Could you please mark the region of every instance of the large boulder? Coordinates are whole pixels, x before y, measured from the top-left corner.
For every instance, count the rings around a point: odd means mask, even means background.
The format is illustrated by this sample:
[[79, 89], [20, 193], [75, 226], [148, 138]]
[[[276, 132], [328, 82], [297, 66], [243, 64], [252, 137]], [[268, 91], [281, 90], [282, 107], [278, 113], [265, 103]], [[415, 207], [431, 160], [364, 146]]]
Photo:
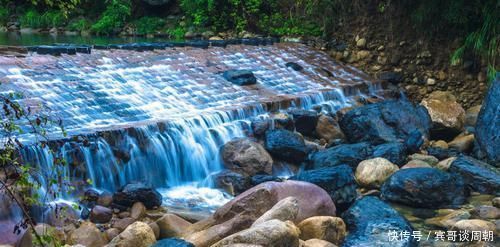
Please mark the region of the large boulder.
[[420, 104], [426, 108], [432, 120], [433, 125], [431, 131], [431, 136], [436, 139], [441, 139], [450, 140], [464, 129], [465, 119], [465, 111], [460, 104], [456, 102], [455, 96], [448, 92], [442, 91], [434, 91], [426, 98]]
[[96, 205], [98, 206], [93, 207], [90, 213], [90, 221], [94, 223], [102, 224], [106, 223], [110, 221], [113, 215], [113, 211], [110, 209], [102, 206]]
[[397, 142], [392, 142], [394, 143], [386, 143], [375, 146], [373, 149], [372, 157], [377, 158], [375, 157], [379, 157], [384, 158], [397, 165], [400, 166], [404, 165], [406, 162], [407, 151], [407, 147], [405, 144]]
[[141, 183], [137, 183], [133, 184], [129, 184], [124, 187], [113, 195], [113, 203], [126, 207], [130, 207], [136, 202], [142, 202], [148, 209], [152, 209], [161, 205], [162, 203], [162, 197], [160, 193], [156, 190], [152, 188]]
[[235, 172], [249, 176], [252, 176], [256, 174], [264, 173], [271, 174], [273, 161], [271, 157], [265, 149], [260, 144], [250, 140], [247, 138], [238, 138], [223, 145], [221, 152], [221, 157], [226, 168]]
[[383, 158], [372, 158], [374, 159], [365, 160], [359, 163], [356, 169], [355, 176], [358, 183], [362, 186], [366, 188], [379, 188], [386, 180], [386, 179], [399, 170], [398, 166]]
[[232, 218], [238, 215], [243, 216], [248, 216], [255, 220], [273, 207], [276, 203], [285, 198], [291, 196], [295, 197], [298, 201], [299, 211], [295, 222], [299, 222], [304, 219], [314, 216], [334, 216], [336, 212], [335, 206], [329, 195], [322, 189], [314, 184], [298, 181], [286, 181], [284, 182], [265, 182], [254, 187], [241, 194], [217, 210], [214, 215], [215, 223], [219, 224]]
[[388, 232], [399, 232], [406, 231], [412, 233], [413, 229], [408, 221], [389, 205], [376, 197], [366, 196], [356, 201], [347, 211], [343, 213], [342, 217], [348, 228], [349, 232], [342, 246], [346, 247], [365, 246], [394, 247], [392, 246], [409, 247], [417, 246], [417, 242], [413, 238], [405, 239], [401, 241], [388, 241]]
[[481, 193], [492, 194], [500, 194], [499, 187], [500, 189], [500, 173], [498, 169], [486, 163], [480, 161], [468, 156], [460, 156], [452, 162], [448, 169], [448, 172], [462, 177], [466, 185], [470, 190]]
[[300, 231], [292, 222], [284, 222], [277, 220], [271, 220], [261, 224], [257, 225], [251, 228], [238, 232], [227, 237], [212, 245], [212, 247], [235, 246], [238, 244], [248, 244], [264, 246], [289, 247], [299, 247], [299, 237]]
[[278, 158], [288, 162], [299, 163], [303, 161], [307, 156], [308, 150], [303, 138], [298, 134], [284, 129], [266, 130], [265, 139], [265, 148], [273, 155]]
[[390, 201], [402, 203], [407, 205], [428, 208], [438, 208], [450, 206], [454, 207], [464, 203], [466, 195], [465, 187], [462, 179], [458, 176], [454, 176], [435, 168], [415, 168], [411, 169], [402, 169], [393, 174], [383, 185], [381, 189], [381, 197]]
[[107, 246], [112, 247], [149, 247], [155, 243], [156, 239], [153, 231], [149, 225], [143, 222], [138, 221], [134, 223], [127, 227], [124, 231], [114, 238], [112, 240]]
[[500, 94], [500, 73], [497, 73], [496, 79], [492, 83], [482, 105], [477, 121], [475, 131], [475, 136], [480, 148], [486, 155], [496, 166], [500, 165]]
[[107, 243], [100, 230], [93, 223], [89, 222], [83, 222], [80, 227], [70, 232], [66, 242], [71, 245], [81, 245], [89, 247], [99, 247], [103, 246]]
[[269, 210], [257, 219], [252, 225], [256, 225], [270, 220], [275, 219], [282, 221], [294, 221], [297, 216], [299, 212], [299, 207], [297, 198], [292, 197], [288, 197], [281, 200], [277, 203]]
[[428, 138], [431, 125], [431, 120], [425, 108], [421, 106], [415, 106], [404, 98], [397, 100], [389, 100], [360, 107], [351, 110], [344, 115], [339, 123], [342, 130], [349, 141], [354, 143], [361, 142], [370, 142], [373, 144], [379, 144], [389, 142], [397, 142], [406, 141], [414, 131], [418, 131], [424, 138]]
[[254, 219], [248, 216], [238, 216], [231, 219], [220, 224], [214, 225], [207, 228], [203, 230], [190, 234], [186, 234], [185, 238], [188, 242], [193, 243], [197, 247], [208, 247], [219, 241], [224, 238], [230, 235], [246, 229], [250, 227]]
[[223, 73], [223, 77], [227, 80], [236, 85], [243, 86], [256, 84], [257, 80], [252, 71], [246, 70], [228, 70]]
[[316, 135], [320, 138], [324, 139], [328, 142], [330, 142], [336, 139], [344, 139], [344, 135], [337, 122], [332, 117], [325, 115], [321, 115], [318, 120], [317, 123], [315, 131], [316, 131]]
[[304, 220], [297, 225], [301, 229], [300, 238], [303, 240], [315, 239], [319, 239], [323, 240], [339, 245], [342, 243], [346, 235], [346, 226], [344, 222], [341, 218], [337, 217], [325, 216], [316, 216]]
[[308, 136], [312, 135], [315, 129], [318, 122], [318, 118], [319, 118], [317, 111], [301, 109], [294, 108], [287, 112], [293, 117], [293, 118], [296, 130], [296, 131], [300, 133]]
[[290, 178], [290, 180], [297, 180], [312, 183], [324, 189], [330, 196], [334, 202], [338, 210], [343, 211], [345, 210], [353, 203], [357, 196], [357, 184], [355, 180], [352, 168], [346, 165], [338, 165], [340, 166], [322, 168], [318, 169], [303, 171], [300, 172], [296, 175]]
[[314, 169], [325, 167], [330, 167], [337, 166], [342, 164], [346, 164], [354, 168], [358, 165], [359, 162], [368, 158], [372, 155], [372, 148], [369, 143], [363, 142], [362, 143], [350, 144], [343, 144], [319, 151], [311, 155], [311, 159], [312, 165]]

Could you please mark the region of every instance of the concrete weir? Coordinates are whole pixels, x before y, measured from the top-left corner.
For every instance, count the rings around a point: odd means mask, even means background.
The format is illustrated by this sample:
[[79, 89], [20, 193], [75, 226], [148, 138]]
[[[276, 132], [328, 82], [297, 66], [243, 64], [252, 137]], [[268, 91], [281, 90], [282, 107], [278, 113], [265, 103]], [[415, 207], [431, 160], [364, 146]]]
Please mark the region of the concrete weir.
[[[62, 173], [71, 178], [73, 183], [91, 179], [95, 188], [115, 191], [121, 186], [134, 181], [142, 181], [158, 188], [172, 188], [189, 185], [210, 185], [204, 182], [209, 175], [222, 169], [219, 154], [219, 147], [231, 139], [251, 134], [250, 121], [254, 118], [266, 118], [269, 112], [295, 107], [333, 112], [350, 105], [354, 96], [375, 96], [381, 89], [379, 83], [373, 82], [364, 74], [356, 69], [333, 61], [327, 54], [312, 49], [304, 45], [279, 43], [265, 46], [232, 44], [204, 49], [193, 47], [167, 47], [149, 50], [119, 49], [93, 49], [91, 53], [62, 54], [58, 56], [42, 55], [33, 52], [23, 57], [0, 57], [0, 93], [22, 92], [24, 97], [18, 100], [35, 111], [41, 103], [48, 108], [52, 116], [61, 118], [70, 137], [83, 136], [86, 141], [76, 138], [63, 139], [56, 129], [49, 130], [51, 138], [60, 141], [54, 142], [58, 153], [54, 154], [39, 145], [26, 145], [22, 155], [25, 161], [40, 169], [37, 179], [43, 184], [53, 169], [63, 169]], [[239, 86], [224, 79], [223, 72], [234, 69], [251, 71], [258, 81], [255, 85]], [[33, 143], [34, 139], [28, 127], [20, 122], [26, 133], [18, 136], [22, 142]], [[69, 166], [54, 168], [53, 159], [55, 155], [65, 158]], [[61, 197], [71, 199], [74, 194], [62, 192]]]

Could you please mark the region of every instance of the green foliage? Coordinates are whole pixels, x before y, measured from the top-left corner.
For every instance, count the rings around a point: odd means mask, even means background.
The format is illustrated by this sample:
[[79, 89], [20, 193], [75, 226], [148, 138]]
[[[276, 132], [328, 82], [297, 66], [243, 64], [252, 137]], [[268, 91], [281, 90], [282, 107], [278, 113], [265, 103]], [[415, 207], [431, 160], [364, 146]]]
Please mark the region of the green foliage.
[[0, 25], [5, 25], [9, 20], [9, 12], [7, 8], [0, 6]]
[[20, 19], [20, 23], [22, 27], [33, 28], [43, 28], [60, 27], [65, 25], [67, 19], [61, 12], [55, 11], [49, 11], [43, 14], [41, 14], [34, 10], [28, 10]]
[[134, 22], [136, 29], [137, 33], [141, 35], [153, 34], [158, 31], [162, 29], [163, 26], [165, 26], [165, 20], [162, 19], [157, 17], [150, 17], [146, 16], [139, 19]]
[[170, 28], [166, 30], [166, 32], [169, 36], [170, 39], [177, 40], [183, 40], [186, 32], [185, 28], [181, 27], [182, 26], [178, 26], [174, 28]]
[[116, 29], [120, 29], [125, 25], [125, 21], [130, 17], [131, 13], [131, 9], [132, 5], [130, 0], [109, 0], [108, 4], [104, 12], [99, 19], [91, 28], [92, 31], [98, 34], [104, 34], [108, 35], [113, 34]]
[[91, 27], [91, 22], [84, 18], [78, 18], [71, 21], [70, 22], [67, 27], [69, 31], [77, 31], [79, 32], [87, 30]]

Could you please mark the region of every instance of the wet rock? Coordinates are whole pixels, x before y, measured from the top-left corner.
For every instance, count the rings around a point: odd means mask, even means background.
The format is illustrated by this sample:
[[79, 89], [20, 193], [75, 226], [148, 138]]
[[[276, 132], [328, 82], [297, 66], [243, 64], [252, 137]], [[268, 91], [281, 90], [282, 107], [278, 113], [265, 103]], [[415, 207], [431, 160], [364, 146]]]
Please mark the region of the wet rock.
[[125, 230], [128, 226], [135, 222], [136, 220], [130, 217], [124, 217], [126, 218], [119, 219], [115, 221], [111, 224], [112, 227], [117, 229], [121, 231]]
[[384, 158], [397, 165], [400, 166], [404, 165], [406, 161], [407, 149], [406, 145], [402, 143], [396, 142], [392, 143], [387, 143], [378, 145], [374, 147], [373, 148], [373, 152], [372, 157], [379, 157]]
[[337, 217], [325, 216], [316, 216], [304, 220], [297, 225], [300, 229], [300, 239], [304, 240], [315, 239], [319, 239], [323, 240], [339, 245], [342, 243], [347, 233], [346, 230], [346, 226], [344, 222], [341, 218]]
[[100, 194], [97, 190], [93, 189], [87, 189], [84, 193], [83, 197], [80, 201], [80, 204], [86, 207], [91, 208], [95, 206], [99, 197], [99, 193]]
[[295, 129], [294, 122], [292, 116], [286, 113], [280, 112], [281, 113], [273, 114], [272, 116], [272, 120], [274, 123], [274, 127], [277, 129], [284, 129], [292, 131], [296, 130]]
[[500, 219], [500, 209], [497, 208], [497, 207], [485, 205], [481, 205], [476, 207], [471, 211], [471, 213], [472, 215], [477, 218], [484, 219]]
[[327, 241], [319, 239], [310, 239], [306, 241], [304, 241], [303, 246], [304, 247], [335, 247], [337, 246]]
[[492, 201], [492, 205], [498, 208], [500, 208], [500, 197], [495, 197]]
[[455, 157], [461, 155], [459, 154], [461, 153], [454, 149], [446, 149], [434, 147], [431, 147], [427, 148], [427, 153], [439, 159], [440, 160], [446, 159], [451, 157]]
[[107, 191], [102, 191], [99, 195], [99, 196], [96, 203], [101, 206], [108, 207], [112, 204], [113, 198], [113, 194]]
[[153, 245], [150, 247], [196, 247], [193, 244], [181, 239], [177, 238], [166, 238], [168, 239], [163, 239], [158, 241]]
[[104, 234], [105, 236], [109, 243], [109, 241], [110, 241], [120, 234], [120, 230], [119, 230], [115, 228], [110, 228], [108, 229], [104, 232]]
[[472, 127], [476, 126], [477, 119], [481, 108], [481, 105], [477, 105], [477, 106], [470, 107], [470, 108], [466, 110], [465, 115], [465, 126], [472, 126]]
[[498, 109], [498, 105], [500, 101], [500, 73], [497, 73], [496, 78], [492, 83], [484, 100], [476, 124], [476, 138], [480, 148], [497, 167], [500, 163], [500, 141], [498, 141], [500, 138], [500, 112]]
[[182, 236], [182, 235], [191, 224], [191, 223], [185, 220], [174, 214], [171, 214], [167, 213], [161, 218], [156, 221], [157, 226], [158, 225], [160, 232], [160, 239], [174, 237], [178, 237]]
[[260, 144], [250, 140], [247, 138], [238, 138], [223, 145], [221, 152], [222, 159], [226, 168], [235, 172], [248, 176], [252, 176], [256, 174], [263, 173], [271, 174], [273, 161], [271, 157], [265, 149]]
[[464, 129], [465, 117], [465, 111], [459, 103], [457, 103], [455, 96], [448, 92], [440, 91], [434, 91], [425, 99], [421, 103], [428, 111], [433, 123], [433, 126], [431, 130], [431, 136], [436, 139], [441, 139], [450, 140]]
[[221, 207], [214, 213], [214, 218], [217, 225], [238, 215], [247, 216], [256, 219], [273, 207], [279, 201], [287, 197], [292, 196], [298, 200], [300, 209], [296, 219], [296, 223], [308, 217], [319, 215], [326, 215], [335, 216], [335, 206], [328, 194], [322, 189], [314, 184], [297, 181], [287, 181], [283, 182], [266, 182], [249, 189]]
[[127, 207], [131, 207], [134, 202], [142, 202], [148, 209], [152, 209], [161, 205], [162, 201], [162, 197], [160, 193], [156, 190], [152, 188], [141, 183], [137, 183], [135, 184], [129, 184], [124, 187], [113, 195], [113, 203], [123, 206]]
[[271, 120], [267, 119], [261, 119], [257, 118], [252, 120], [251, 125], [254, 135], [255, 135], [259, 137], [263, 136], [268, 129], [269, 129], [271, 124]]
[[[228, 193], [232, 195], [238, 195], [246, 190], [251, 187], [251, 181], [248, 177], [235, 172], [224, 170], [222, 171], [217, 173], [212, 176], [212, 180], [213, 180], [216, 188], [222, 189]], [[265, 174], [261, 176], [266, 176]], [[261, 175], [256, 175], [259, 176]]]
[[339, 210], [344, 211], [353, 203], [357, 196], [357, 184], [354, 178], [352, 168], [346, 165], [341, 165], [333, 167], [329, 167], [299, 172], [298, 174], [290, 178], [290, 180], [297, 180], [312, 183], [324, 189], [330, 196]]
[[136, 219], [140, 219], [145, 216], [146, 212], [146, 208], [142, 202], [135, 202], [132, 206], [130, 212], [130, 217]]
[[288, 112], [293, 118], [295, 126], [297, 132], [304, 134], [302, 135], [310, 136], [312, 135], [316, 127], [318, 120], [319, 117], [317, 112], [311, 110], [297, 109], [293, 109], [288, 111]]
[[399, 72], [385, 71], [380, 73], [379, 78], [380, 80], [395, 84], [401, 83], [403, 80], [403, 74]]
[[452, 141], [448, 143], [449, 148], [453, 148], [461, 152], [463, 152], [467, 153], [471, 151], [473, 146], [474, 141], [475, 139], [473, 134], [468, 135], [460, 136], [455, 137]]
[[430, 165], [431, 166], [435, 166], [439, 161], [437, 158], [431, 155], [420, 154], [416, 153], [409, 156], [410, 159], [413, 160], [417, 160], [422, 161]]
[[254, 220], [250, 217], [246, 216], [238, 216], [220, 224], [215, 225], [203, 230], [196, 232], [192, 234], [187, 234], [185, 239], [189, 242], [194, 244], [197, 247], [208, 247], [226, 237], [230, 235], [249, 228]]
[[259, 185], [259, 184], [267, 182], [272, 182], [270, 181], [277, 182], [281, 182], [285, 180], [285, 179], [276, 176], [268, 175], [256, 175], [252, 177], [251, 180], [250, 184], [253, 186]]
[[299, 238], [300, 230], [290, 222], [284, 222], [277, 220], [271, 220], [264, 223], [231, 235], [221, 240], [213, 245], [211, 246], [213, 247], [232, 246], [236, 244], [250, 244], [266, 246], [280, 246], [299, 247]]
[[500, 186], [500, 173], [497, 168], [468, 156], [459, 156], [456, 160], [452, 162], [448, 170], [448, 172], [452, 173], [456, 175], [460, 175], [463, 179], [468, 188], [476, 192], [490, 194], [496, 194], [500, 193], [498, 189]]
[[405, 231], [412, 232], [413, 229], [403, 216], [390, 206], [376, 197], [370, 196], [366, 196], [356, 201], [347, 211], [343, 213], [342, 217], [348, 228], [349, 233], [345, 239], [342, 246], [379, 246], [383, 247], [402, 246], [406, 246], [410, 247], [417, 246], [416, 242], [411, 236], [408, 240], [388, 242], [388, 232], [393, 231], [400, 232]]
[[107, 246], [112, 247], [149, 247], [155, 243], [156, 241], [153, 231], [149, 226], [149, 225], [143, 222], [139, 221], [134, 223], [129, 226], [121, 233], [110, 242]]
[[282, 221], [286, 221], [288, 220], [294, 222], [298, 214], [299, 210], [298, 200], [293, 197], [288, 197], [281, 200], [277, 203], [269, 210], [257, 219], [253, 224], [254, 226], [259, 224], [270, 220], [275, 219]]
[[421, 160], [410, 160], [409, 162], [402, 167], [401, 168], [401, 169], [418, 168], [431, 168], [431, 167], [428, 163]]
[[83, 222], [80, 227], [70, 232], [67, 241], [68, 244], [73, 245], [77, 245], [79, 244], [88, 247], [99, 247], [103, 246], [107, 243], [102, 235], [100, 231], [93, 223], [87, 222]]
[[419, 132], [420, 136], [428, 139], [431, 121], [427, 111], [422, 106], [415, 106], [405, 98], [397, 100], [389, 100], [360, 107], [351, 110], [344, 115], [339, 123], [342, 130], [349, 141], [354, 143], [366, 141], [375, 144], [380, 144], [388, 142], [397, 142], [407, 140], [414, 131]]
[[80, 214], [70, 205], [63, 202], [61, 203], [56, 203], [55, 205], [51, 205], [43, 209], [44, 211], [44, 215], [46, 218], [48, 224], [54, 226], [58, 227], [62, 227], [76, 223], [79, 220]]
[[330, 142], [336, 139], [344, 139], [344, 135], [338, 124], [332, 117], [324, 115], [321, 115], [318, 119], [317, 125], [316, 126], [315, 131], [318, 137], [324, 139], [328, 142]]
[[152, 228], [150, 229], [152, 229], [156, 239], [160, 239], [160, 230], [158, 224], [155, 222], [151, 222], [147, 224]]
[[110, 221], [113, 215], [113, 211], [111, 209], [101, 206], [96, 206], [94, 207], [93, 207], [90, 213], [90, 221], [94, 223], [101, 224], [102, 224], [106, 223]]
[[379, 188], [386, 180], [386, 179], [399, 170], [399, 167], [392, 163], [386, 159], [382, 158], [372, 158], [374, 159], [365, 160], [359, 163], [359, 165], [357, 166], [355, 174], [356, 180], [360, 185], [366, 188]]
[[289, 67], [296, 71], [300, 71], [303, 70], [303, 67], [298, 64], [294, 62], [288, 62], [284, 65], [287, 67]]
[[455, 223], [461, 220], [468, 219], [471, 217], [470, 213], [466, 210], [458, 210], [450, 213], [446, 215], [427, 219], [425, 221], [426, 224], [435, 226], [447, 229], [449, 229], [455, 225]]
[[416, 206], [426, 208], [441, 208], [445, 206], [456, 206], [461, 205], [465, 201], [466, 191], [462, 179], [458, 176], [453, 176], [438, 169], [432, 168], [415, 168], [411, 169], [403, 169], [393, 174], [383, 185], [381, 189], [381, 197], [393, 202], [397, 202], [412, 206]]
[[285, 161], [296, 163], [300, 163], [306, 158], [307, 154], [307, 148], [303, 139], [299, 134], [284, 129], [266, 130], [265, 139], [265, 146], [266, 150], [270, 152], [274, 156]]
[[458, 231], [462, 230], [473, 231], [491, 231], [495, 232], [496, 228], [495, 224], [492, 223], [488, 221], [477, 219], [470, 219], [466, 220], [461, 220], [454, 224], [452, 228], [450, 229]]
[[446, 142], [442, 140], [439, 140], [437, 141], [433, 143], [432, 142], [432, 147], [434, 147], [444, 149], [448, 149], [449, 147], [447, 143], [448, 142]]
[[223, 77], [227, 80], [236, 85], [241, 86], [252, 85], [257, 83], [257, 80], [252, 71], [246, 70], [228, 70], [223, 73]]
[[311, 156], [312, 166], [314, 169], [325, 167], [331, 167], [343, 164], [346, 164], [354, 168], [362, 161], [370, 157], [372, 153], [372, 148], [366, 141], [361, 143], [351, 144], [344, 144], [336, 146], [323, 150], [319, 151], [315, 153]]

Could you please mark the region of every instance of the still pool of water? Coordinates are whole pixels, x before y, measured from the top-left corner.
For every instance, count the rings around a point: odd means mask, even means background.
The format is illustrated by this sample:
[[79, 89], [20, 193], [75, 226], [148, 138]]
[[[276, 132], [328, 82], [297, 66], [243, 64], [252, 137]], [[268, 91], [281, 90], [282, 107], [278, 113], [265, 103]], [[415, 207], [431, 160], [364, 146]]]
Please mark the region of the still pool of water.
[[96, 45], [113, 44], [124, 43], [147, 42], [154, 42], [167, 41], [163, 38], [130, 37], [118, 37], [96, 36], [67, 35], [57, 35], [46, 33], [26, 33], [4, 32], [0, 32], [0, 45], [26, 46], [37, 45], [49, 45], [55, 43], [87, 44]]

